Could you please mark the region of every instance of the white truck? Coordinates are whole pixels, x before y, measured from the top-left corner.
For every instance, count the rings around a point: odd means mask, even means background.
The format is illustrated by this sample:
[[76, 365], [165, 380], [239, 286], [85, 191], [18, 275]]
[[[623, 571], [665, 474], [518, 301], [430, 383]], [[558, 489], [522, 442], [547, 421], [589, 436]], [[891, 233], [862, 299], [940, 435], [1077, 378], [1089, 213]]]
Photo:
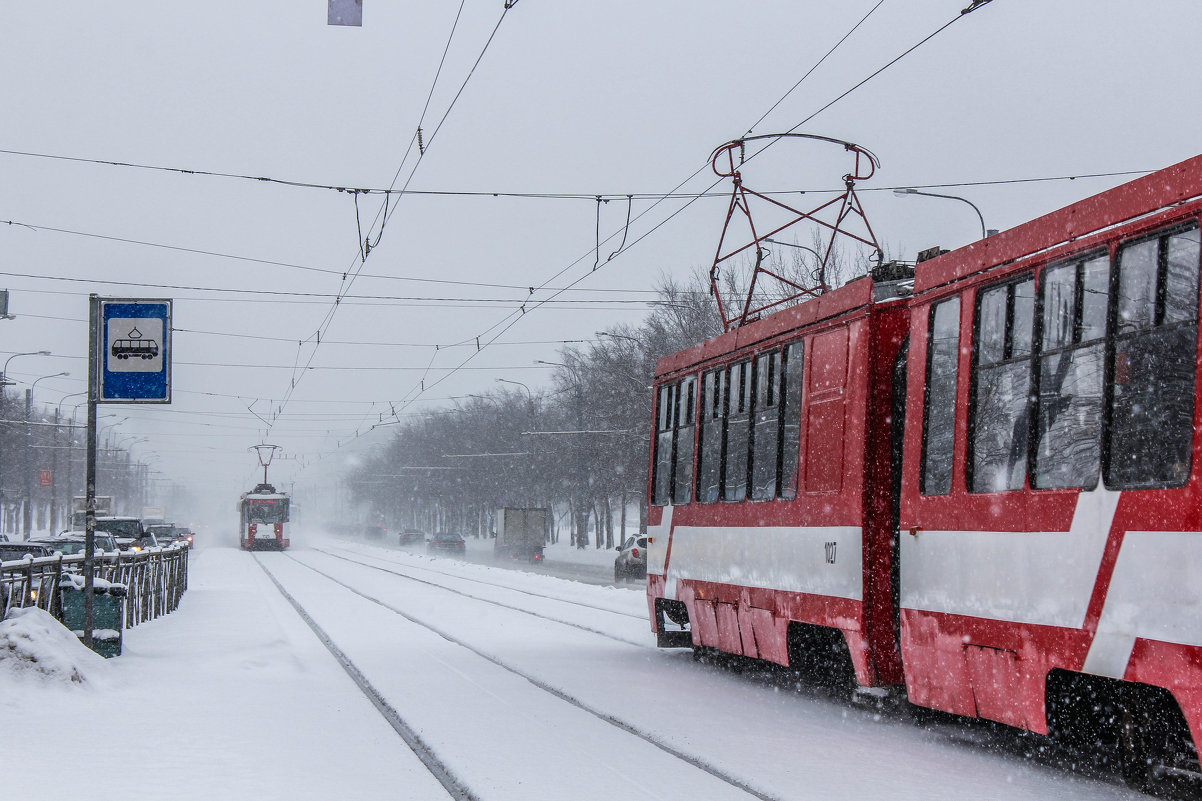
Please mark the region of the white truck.
[[[72, 500], [71, 530], [82, 531], [86, 524], [86, 496], [75, 496]], [[113, 496], [96, 495], [94, 499], [96, 517], [105, 517], [113, 515]]]
[[494, 554], [496, 558], [521, 559], [536, 563], [542, 561], [545, 538], [550, 529], [551, 512], [550, 508], [516, 508], [506, 507], [498, 511]]

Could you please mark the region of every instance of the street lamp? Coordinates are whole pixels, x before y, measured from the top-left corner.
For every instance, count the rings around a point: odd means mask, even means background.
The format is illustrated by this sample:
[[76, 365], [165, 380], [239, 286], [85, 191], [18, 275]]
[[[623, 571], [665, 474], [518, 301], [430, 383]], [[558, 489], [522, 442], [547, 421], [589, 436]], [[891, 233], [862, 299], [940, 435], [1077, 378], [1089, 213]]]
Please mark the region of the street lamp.
[[23, 463], [24, 471], [24, 496], [22, 504], [22, 528], [24, 540], [28, 540], [30, 536], [34, 508], [31, 476], [30, 455], [32, 448], [30, 422], [33, 390], [40, 381], [50, 378], [69, 376], [69, 372], [63, 371], [58, 373], [39, 377], [32, 382], [25, 392], [25, 447]]
[[5, 362], [2, 370], [0, 370], [0, 387], [8, 385], [12, 383], [7, 380], [7, 368], [9, 363], [14, 359], [23, 356], [35, 355], [48, 356], [52, 353], [46, 349], [41, 351], [16, 353], [9, 356]]
[[899, 188], [893, 190], [895, 195], [903, 196], [908, 195], [919, 195], [923, 196], [957, 200], [967, 204], [975, 211], [980, 221], [981, 229], [981, 239], [989, 237], [990, 233], [986, 228], [984, 219], [980, 210], [974, 203], [963, 197], [958, 196], [921, 191], [913, 188]]
[[[633, 343], [640, 348], [644, 347], [643, 344], [639, 339], [627, 335], [619, 334], [607, 331], [596, 331], [597, 336], [602, 336], [617, 339], [625, 340]], [[768, 242], [773, 240], [764, 240]]]
[[531, 401], [533, 404], [533, 395], [529, 387], [522, 382], [498, 377], [494, 380], [497, 382], [512, 384], [523, 387]]

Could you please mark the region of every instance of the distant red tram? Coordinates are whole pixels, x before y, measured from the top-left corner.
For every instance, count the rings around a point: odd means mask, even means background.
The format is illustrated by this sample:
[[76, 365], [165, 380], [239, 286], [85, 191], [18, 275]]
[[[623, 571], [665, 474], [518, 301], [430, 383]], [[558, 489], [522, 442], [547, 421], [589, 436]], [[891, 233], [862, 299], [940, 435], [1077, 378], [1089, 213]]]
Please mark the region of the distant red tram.
[[290, 520], [290, 498], [287, 493], [277, 492], [274, 486], [265, 483], [257, 485], [251, 492], [241, 494], [238, 506], [240, 520], [239, 527], [240, 547], [245, 550], [283, 550], [289, 547], [290, 541], [286, 535], [285, 526]]
[[1199, 218], [1202, 213], [1201, 155], [919, 265], [912, 280], [879, 273], [740, 327], [657, 363], [649, 492], [648, 604], [660, 646], [706, 648], [798, 667], [846, 668], [860, 687], [901, 687], [913, 705], [992, 720], [1112, 752], [1133, 786], [1201, 778], [1196, 744], [1202, 740], [1202, 410], [1199, 406]]

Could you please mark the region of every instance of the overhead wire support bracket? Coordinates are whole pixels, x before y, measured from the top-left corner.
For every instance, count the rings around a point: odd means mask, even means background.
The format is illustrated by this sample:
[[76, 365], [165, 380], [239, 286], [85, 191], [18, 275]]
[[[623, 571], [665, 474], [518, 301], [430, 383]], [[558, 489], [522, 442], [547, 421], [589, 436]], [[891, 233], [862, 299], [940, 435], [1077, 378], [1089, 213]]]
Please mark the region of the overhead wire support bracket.
[[[710, 274], [711, 288], [726, 331], [758, 319], [765, 312], [804, 297], [817, 296], [827, 291], [827, 270], [831, 265], [837, 238], [841, 236], [871, 248], [877, 263], [881, 261], [883, 253], [856, 193], [856, 183], [871, 178], [879, 166], [878, 158], [865, 148], [847, 141], [819, 135], [789, 132], [742, 137], [723, 144], [711, 154], [711, 167], [718, 176], [732, 180], [731, 196]], [[746, 145], [750, 142], [785, 138], [807, 139], [839, 145], [854, 156], [853, 169], [843, 176], [845, 190], [833, 198], [809, 210], [795, 208], [745, 186], [741, 171], [746, 160]], [[820, 255], [812, 286], [807, 286], [764, 267], [765, 250], [761, 243], [804, 220], [816, 224], [827, 236], [824, 252]], [[755, 262], [740, 311], [729, 310], [723, 302], [719, 281], [721, 267], [724, 262], [751, 249], [755, 250]], [[752, 212], [753, 198], [789, 215], [787, 221], [763, 233], [758, 230]], [[736, 211], [746, 223], [751, 238], [724, 251]], [[782, 286], [784, 295], [773, 300], [757, 301], [756, 290], [761, 277], [772, 278]], [[862, 230], [853, 230], [851, 224], [858, 221]], [[833, 220], [823, 219], [821, 215], [830, 217], [833, 211]]]

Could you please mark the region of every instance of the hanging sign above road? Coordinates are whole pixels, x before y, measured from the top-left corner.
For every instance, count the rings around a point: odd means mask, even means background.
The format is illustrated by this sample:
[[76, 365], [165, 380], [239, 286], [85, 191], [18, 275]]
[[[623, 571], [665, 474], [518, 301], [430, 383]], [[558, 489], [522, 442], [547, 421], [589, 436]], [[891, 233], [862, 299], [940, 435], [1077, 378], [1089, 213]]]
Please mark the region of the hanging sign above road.
[[362, 26], [362, 0], [328, 0], [328, 25], [335, 26]]
[[96, 395], [98, 402], [117, 403], [170, 403], [170, 340], [172, 301], [168, 299], [99, 299], [98, 329], [95, 333], [98, 391]]

